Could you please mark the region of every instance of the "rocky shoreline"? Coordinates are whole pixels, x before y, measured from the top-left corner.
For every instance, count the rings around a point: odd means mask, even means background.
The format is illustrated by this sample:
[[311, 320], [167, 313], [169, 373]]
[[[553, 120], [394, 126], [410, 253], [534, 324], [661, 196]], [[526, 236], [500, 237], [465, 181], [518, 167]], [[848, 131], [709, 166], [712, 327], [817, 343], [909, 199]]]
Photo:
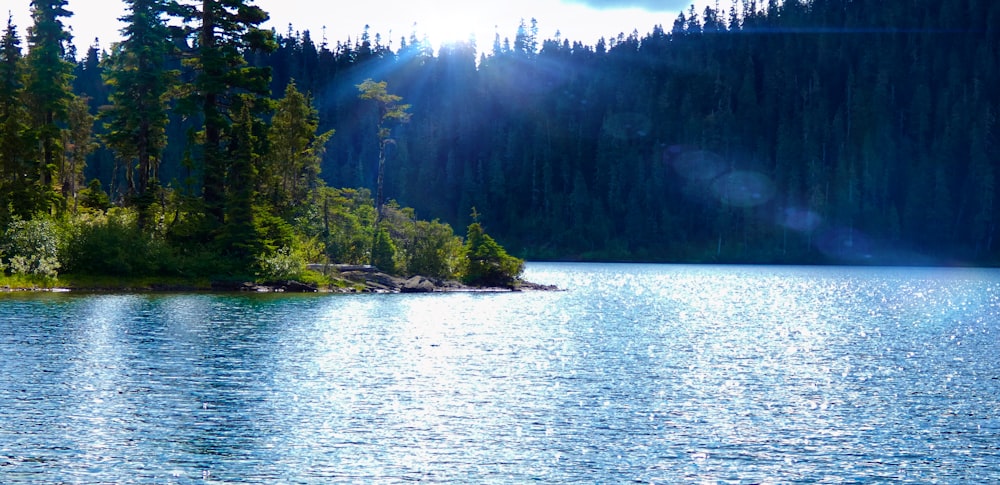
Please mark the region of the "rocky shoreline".
[[260, 283], [241, 281], [213, 281], [207, 287], [183, 284], [113, 284], [81, 287], [27, 288], [0, 287], [0, 292], [24, 291], [75, 292], [193, 292], [202, 291], [225, 292], [292, 293], [427, 293], [450, 292], [507, 292], [530, 291], [560, 291], [555, 285], [544, 285], [521, 280], [511, 287], [480, 287], [466, 285], [458, 281], [430, 278], [422, 276], [400, 277], [387, 274], [371, 266], [349, 265], [310, 265], [308, 269], [322, 273], [332, 280], [333, 285], [321, 287], [293, 280], [273, 281]]
[[[517, 285], [509, 287], [478, 287], [466, 285], [458, 281], [430, 278], [418, 275], [406, 278], [386, 274], [371, 266], [349, 265], [310, 265], [309, 269], [320, 272], [346, 283], [342, 286], [328, 291], [342, 293], [413, 293], [493, 291], [498, 292], [521, 291], [555, 291], [559, 289], [552, 285], [544, 285], [520, 280]], [[279, 284], [276, 291], [297, 291], [294, 286], [285, 288]]]

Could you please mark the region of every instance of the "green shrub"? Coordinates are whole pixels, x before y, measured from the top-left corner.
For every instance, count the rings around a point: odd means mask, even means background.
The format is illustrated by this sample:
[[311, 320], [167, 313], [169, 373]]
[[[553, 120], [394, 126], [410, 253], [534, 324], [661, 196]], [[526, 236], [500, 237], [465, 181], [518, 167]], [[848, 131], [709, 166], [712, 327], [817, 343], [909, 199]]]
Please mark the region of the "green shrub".
[[7, 259], [6, 265], [9, 272], [14, 275], [49, 277], [56, 277], [61, 266], [59, 259], [60, 235], [58, 225], [47, 217], [29, 220], [14, 219], [8, 226], [3, 236], [2, 246], [2, 253]]
[[141, 230], [137, 223], [136, 211], [117, 208], [111, 210], [107, 215], [79, 216], [73, 221], [64, 252], [65, 270], [69, 272], [94, 275], [125, 276], [140, 276], [164, 274], [174, 272], [173, 256], [165, 242]]
[[258, 277], [265, 281], [269, 281], [299, 279], [306, 269], [306, 261], [302, 258], [300, 254], [287, 247], [283, 247], [269, 253], [258, 256], [257, 264], [258, 268]]
[[489, 287], [515, 287], [524, 269], [524, 261], [515, 257], [508, 255], [505, 250], [488, 235], [484, 233], [479, 223], [474, 223], [468, 227], [466, 242], [467, 267], [463, 281], [471, 285]]
[[429, 277], [445, 279], [451, 279], [459, 277], [464, 265], [465, 251], [461, 238], [455, 235], [451, 227], [436, 220], [431, 222], [423, 221], [415, 221], [414, 240], [407, 269], [410, 274], [417, 274]]
[[101, 182], [97, 179], [92, 179], [86, 188], [80, 191], [78, 195], [78, 200], [81, 207], [87, 208], [100, 211], [107, 211], [111, 206], [110, 198], [101, 186]]
[[396, 257], [397, 253], [397, 249], [387, 230], [382, 227], [377, 234], [374, 242], [372, 256], [372, 263], [383, 272], [390, 274], [394, 274], [397, 269]]

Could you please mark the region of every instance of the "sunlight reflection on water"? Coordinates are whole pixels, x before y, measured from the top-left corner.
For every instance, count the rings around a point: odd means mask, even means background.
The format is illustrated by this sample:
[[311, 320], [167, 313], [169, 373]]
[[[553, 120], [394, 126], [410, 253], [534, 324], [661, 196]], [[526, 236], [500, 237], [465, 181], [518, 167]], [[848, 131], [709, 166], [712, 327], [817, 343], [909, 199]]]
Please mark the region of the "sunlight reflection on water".
[[299, 483], [432, 481], [481, 482], [687, 482], [784, 483], [798, 481], [990, 482], [1000, 480], [1000, 383], [996, 327], [1000, 317], [1000, 273], [990, 270], [963, 270], [530, 264], [528, 278], [568, 289], [554, 293], [331, 296], [257, 295], [0, 295], [0, 428], [0, 481], [6, 483], [121, 482], [292, 482]]

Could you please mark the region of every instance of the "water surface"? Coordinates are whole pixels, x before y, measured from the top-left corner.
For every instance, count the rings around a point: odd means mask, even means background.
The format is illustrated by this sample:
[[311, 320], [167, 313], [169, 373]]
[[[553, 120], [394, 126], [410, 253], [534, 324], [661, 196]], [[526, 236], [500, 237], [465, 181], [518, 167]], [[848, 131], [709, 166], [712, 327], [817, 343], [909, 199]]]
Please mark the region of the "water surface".
[[982, 483], [1000, 481], [1000, 272], [994, 270], [546, 264], [529, 264], [529, 279], [566, 288], [566, 292], [405, 295], [91, 295], [57, 294], [0, 295], [0, 483], [33, 483], [436, 482], [652, 482], [753, 483], [824, 482]]

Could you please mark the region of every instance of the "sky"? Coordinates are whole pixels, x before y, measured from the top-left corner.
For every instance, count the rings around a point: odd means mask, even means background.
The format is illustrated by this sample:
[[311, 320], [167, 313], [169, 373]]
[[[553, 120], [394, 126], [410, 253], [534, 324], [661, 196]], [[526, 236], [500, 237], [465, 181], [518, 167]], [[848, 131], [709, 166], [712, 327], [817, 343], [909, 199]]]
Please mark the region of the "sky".
[[[397, 49], [401, 37], [408, 38], [415, 27], [419, 37], [426, 36], [436, 48], [443, 42], [468, 39], [473, 33], [480, 51], [490, 49], [496, 33], [513, 40], [518, 25], [523, 18], [529, 25], [532, 18], [537, 18], [540, 40], [554, 38], [559, 31], [561, 38], [593, 45], [602, 37], [608, 39], [637, 30], [641, 36], [651, 31], [654, 25], [660, 24], [669, 30], [680, 11], [686, 11], [693, 2], [699, 14], [707, 5], [716, 5], [716, 0], [390, 0], [359, 2], [337, 2], [329, 0], [258, 0], [254, 3], [272, 15], [268, 25], [284, 35], [291, 23], [295, 31], [309, 31], [316, 42], [323, 40], [324, 26], [326, 38], [332, 46], [339, 41], [356, 40], [368, 24], [371, 37], [381, 33], [383, 42]], [[119, 0], [69, 0], [67, 8], [75, 14], [66, 22], [71, 28], [77, 48], [82, 54], [98, 37], [103, 48], [119, 39], [120, 23], [116, 20], [123, 15], [124, 4]], [[22, 39], [30, 23], [30, 0], [12, 0], [8, 5]], [[728, 8], [729, 0], [721, 2]]]

